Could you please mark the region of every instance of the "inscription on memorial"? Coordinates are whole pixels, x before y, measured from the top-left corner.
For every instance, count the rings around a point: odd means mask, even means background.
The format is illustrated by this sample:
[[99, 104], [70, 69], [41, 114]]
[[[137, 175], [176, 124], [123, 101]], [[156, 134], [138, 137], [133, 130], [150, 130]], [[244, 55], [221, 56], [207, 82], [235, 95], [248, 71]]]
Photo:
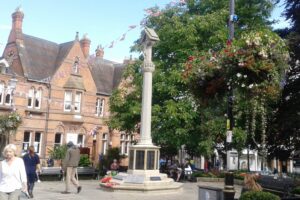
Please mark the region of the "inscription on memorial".
[[154, 181], [161, 181], [161, 177], [157, 176], [154, 176], [149, 178], [151, 179], [149, 180]]
[[131, 183], [140, 184], [144, 183], [144, 176], [138, 175], [128, 175], [124, 180], [125, 183]]

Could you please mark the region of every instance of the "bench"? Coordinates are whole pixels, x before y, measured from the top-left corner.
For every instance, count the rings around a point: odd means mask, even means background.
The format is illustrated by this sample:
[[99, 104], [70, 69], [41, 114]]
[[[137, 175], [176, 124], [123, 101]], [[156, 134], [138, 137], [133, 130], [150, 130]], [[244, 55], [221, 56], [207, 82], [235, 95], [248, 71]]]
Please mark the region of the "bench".
[[291, 191], [293, 187], [295, 187], [294, 181], [292, 178], [288, 177], [284, 178], [265, 175], [261, 175], [257, 182], [262, 186], [263, 190], [271, 192], [277, 194], [281, 196], [285, 196], [289, 194]]
[[63, 177], [63, 173], [61, 167], [42, 167], [41, 170], [39, 177], [41, 181], [46, 180], [53, 179], [58, 180], [62, 180]]
[[94, 169], [96, 168], [90, 167], [78, 167], [77, 170], [78, 176], [81, 177], [88, 177], [86, 176], [90, 177], [90, 176], [94, 179], [98, 178], [99, 173], [98, 170]]

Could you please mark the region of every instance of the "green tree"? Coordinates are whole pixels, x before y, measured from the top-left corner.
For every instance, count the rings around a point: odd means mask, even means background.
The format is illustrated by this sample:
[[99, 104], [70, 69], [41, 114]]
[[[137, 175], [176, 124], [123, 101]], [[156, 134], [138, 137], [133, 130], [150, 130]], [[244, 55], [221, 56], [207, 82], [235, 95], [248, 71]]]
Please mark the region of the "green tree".
[[273, 137], [271, 137], [269, 141], [271, 153], [271, 157], [276, 157], [283, 160], [287, 159], [289, 154], [290, 156], [293, 151], [300, 149], [300, 142], [299, 138], [300, 130], [300, 93], [300, 64], [299, 60], [300, 56], [300, 2], [296, 0], [285, 0], [285, 15], [287, 20], [290, 20], [292, 26], [283, 30], [277, 30], [281, 35], [281, 36], [287, 40], [288, 45], [291, 52], [291, 59], [289, 63], [290, 66], [287, 72], [285, 81], [281, 83], [284, 85], [283, 90], [279, 104], [275, 105], [273, 109], [277, 111], [275, 117], [272, 121], [274, 125], [272, 129], [269, 130], [273, 132]]
[[[218, 138], [224, 141], [225, 137], [226, 122], [224, 115], [226, 112], [226, 100], [223, 86], [223, 94], [210, 96], [208, 93], [190, 93], [190, 89], [196, 88], [201, 83], [197, 82], [187, 85], [185, 79], [183, 72], [188, 65], [187, 60], [192, 59], [191, 55], [197, 51], [202, 51], [211, 49], [215, 51], [222, 49], [226, 46], [226, 42], [228, 33], [227, 23], [229, 14], [228, 9], [228, 1], [224, 0], [219, 1], [205, 0], [200, 1], [193, 0], [189, 0], [186, 5], [178, 4], [174, 6], [169, 6], [160, 10], [157, 7], [151, 8], [153, 12], [161, 11], [161, 16], [146, 16], [145, 20], [148, 27], [154, 28], [160, 37], [160, 41], [153, 50], [153, 57], [156, 68], [153, 78], [152, 136], [154, 142], [170, 152], [174, 153], [184, 144], [191, 155], [197, 155], [201, 154], [210, 156]], [[126, 72], [124, 78], [129, 87], [120, 89], [115, 91], [111, 98], [111, 112], [115, 113], [110, 122], [111, 127], [123, 130], [134, 131], [136, 126], [140, 121], [141, 93], [141, 77], [140, 68], [141, 62], [129, 66]], [[241, 0], [237, 2], [240, 21], [238, 25], [245, 30], [251, 30], [257, 27], [263, 27], [268, 26], [267, 19], [270, 14], [272, 7], [271, 1], [267, 0], [251, 2]], [[132, 50], [140, 51], [141, 48], [137, 42]]]

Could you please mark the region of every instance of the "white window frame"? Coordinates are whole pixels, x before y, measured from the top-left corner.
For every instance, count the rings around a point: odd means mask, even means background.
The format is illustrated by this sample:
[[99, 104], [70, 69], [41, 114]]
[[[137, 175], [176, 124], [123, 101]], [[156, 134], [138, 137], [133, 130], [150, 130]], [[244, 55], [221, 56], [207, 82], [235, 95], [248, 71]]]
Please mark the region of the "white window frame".
[[[36, 109], [40, 109], [41, 107], [42, 92], [42, 90], [40, 87], [36, 92], [35, 90], [34, 103], [34, 108]], [[35, 104], [38, 102], [38, 105]]]
[[[62, 144], [63, 138], [63, 134], [60, 132], [56, 132], [54, 136], [54, 148], [57, 147], [61, 146]], [[60, 134], [58, 135], [60, 135], [60, 142], [58, 143], [56, 143], [55, 138], [56, 140], [56, 135]]]
[[108, 133], [103, 133], [102, 136], [102, 151], [103, 155], [107, 155], [106, 154], [108, 147], [108, 143], [107, 139], [108, 137]]
[[[39, 154], [40, 154], [41, 150], [41, 146], [42, 140], [43, 135], [42, 132], [35, 132], [33, 145], [36, 153]], [[37, 134], [41, 134], [40, 135], [39, 141], [36, 141], [36, 138]]]
[[[22, 151], [22, 153], [26, 153], [29, 146], [30, 146], [31, 142], [31, 137], [32, 133], [29, 131], [24, 131], [23, 134]], [[25, 134], [25, 133], [29, 133], [29, 141], [24, 142]]]
[[5, 94], [5, 84], [2, 82], [0, 82], [0, 104], [3, 104], [3, 102]]
[[104, 112], [105, 100], [104, 98], [97, 98], [96, 103], [96, 116], [104, 117], [102, 116], [104, 116]]
[[[34, 88], [30, 88], [29, 93], [28, 91], [27, 105], [28, 108], [33, 108], [34, 101], [34, 97], [35, 89]], [[30, 105], [29, 103], [30, 100]]]
[[[64, 101], [64, 111], [67, 112], [71, 112], [72, 110], [72, 98], [73, 94], [72, 91], [68, 90], [66, 92], [65, 90]], [[66, 109], [66, 106], [69, 106], [70, 108], [71, 109]], [[66, 95], [70, 95], [69, 97]], [[70, 99], [66, 99], [68, 98], [70, 97]]]
[[81, 104], [82, 92], [76, 91], [75, 95], [74, 104], [74, 112], [80, 113], [79, 112], [81, 111]]
[[129, 151], [129, 147], [134, 143], [134, 136], [123, 132], [121, 132], [120, 137], [120, 150], [121, 152], [119, 153], [126, 155], [128, 155]]
[[[5, 95], [5, 97], [4, 101], [5, 105], [11, 105], [12, 103], [12, 89], [9, 87], [7, 87]], [[5, 101], [7, 100], [7, 95], [9, 98], [9, 102]]]
[[[85, 146], [84, 143], [85, 139], [85, 135], [83, 134], [78, 134], [77, 139], [77, 145], [80, 147], [84, 147]], [[82, 137], [82, 143], [79, 144], [79, 137]]]
[[100, 98], [99, 112], [99, 116], [103, 117], [104, 116], [104, 112], [105, 100], [103, 97], [101, 100]]
[[125, 133], [121, 133], [120, 138], [120, 148], [121, 152], [120, 152], [122, 155], [125, 154], [125, 142], [126, 134]]
[[100, 100], [101, 99], [97, 98], [96, 103], [96, 110], [95, 115], [98, 116], [99, 116], [100, 110]]

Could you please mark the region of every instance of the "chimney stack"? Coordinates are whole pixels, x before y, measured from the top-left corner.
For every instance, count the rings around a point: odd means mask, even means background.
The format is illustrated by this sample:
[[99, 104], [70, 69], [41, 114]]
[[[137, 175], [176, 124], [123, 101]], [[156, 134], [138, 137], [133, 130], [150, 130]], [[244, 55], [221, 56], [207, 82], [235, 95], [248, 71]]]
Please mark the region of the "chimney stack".
[[104, 48], [100, 45], [98, 45], [98, 46], [95, 52], [96, 52], [96, 57], [101, 58], [103, 59], [104, 55]]
[[16, 31], [22, 32], [22, 24], [24, 16], [24, 14], [21, 8], [19, 6], [12, 15], [12, 29]]
[[91, 41], [87, 36], [87, 34], [84, 34], [83, 38], [80, 40], [80, 44], [84, 55], [86, 59], [89, 55], [89, 53]]

